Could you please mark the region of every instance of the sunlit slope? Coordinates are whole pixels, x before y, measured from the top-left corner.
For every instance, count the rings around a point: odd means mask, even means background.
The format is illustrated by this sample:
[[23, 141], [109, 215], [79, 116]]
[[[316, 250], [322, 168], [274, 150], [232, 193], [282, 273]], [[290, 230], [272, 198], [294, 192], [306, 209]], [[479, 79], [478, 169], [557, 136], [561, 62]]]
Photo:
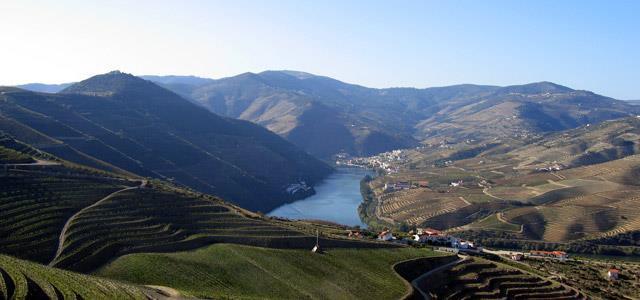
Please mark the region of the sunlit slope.
[[42, 265], [0, 254], [0, 299], [14, 299], [18, 300], [25, 299], [148, 299], [143, 289], [135, 286], [111, 280], [88, 275], [80, 274], [58, 269], [46, 267]]
[[192, 296], [206, 298], [233, 298], [308, 299], [398, 299], [406, 293], [408, 288], [401, 278], [394, 272], [391, 266], [397, 262], [414, 258], [440, 255], [425, 249], [408, 248], [398, 249], [330, 249], [324, 254], [315, 254], [306, 249], [295, 250], [270, 249], [236, 245], [221, 244], [189, 252], [149, 254], [135, 254], [123, 256], [100, 270], [95, 274], [134, 283], [169, 286]]
[[518, 179], [519, 189], [526, 189], [537, 191], [538, 195], [526, 200], [534, 206], [513, 209], [504, 213], [505, 219], [513, 223], [522, 224], [526, 235], [531, 238], [553, 241], [562, 241], [609, 236], [640, 229], [640, 187], [637, 178], [640, 167], [640, 156], [634, 155], [625, 158], [604, 163], [570, 169], [556, 173], [553, 179], [547, 179], [544, 184], [535, 183], [540, 181], [535, 174]]

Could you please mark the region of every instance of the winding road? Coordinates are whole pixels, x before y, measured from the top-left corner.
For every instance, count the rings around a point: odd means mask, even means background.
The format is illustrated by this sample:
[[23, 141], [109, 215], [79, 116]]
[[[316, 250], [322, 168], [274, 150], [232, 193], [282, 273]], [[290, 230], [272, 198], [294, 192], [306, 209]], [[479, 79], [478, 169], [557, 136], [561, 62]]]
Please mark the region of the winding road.
[[147, 183], [147, 180], [142, 180], [139, 186], [129, 187], [116, 191], [112, 193], [92, 204], [88, 206], [83, 208], [79, 211], [74, 214], [68, 219], [64, 225], [59, 236], [59, 241], [55, 256], [51, 260], [48, 265], [53, 266], [56, 262], [56, 261], [60, 256], [63, 250], [64, 243], [66, 239], [68, 230], [74, 220], [80, 215], [86, 211], [110, 199], [116, 195], [123, 192], [130, 190], [137, 189], [141, 189], [145, 187]]

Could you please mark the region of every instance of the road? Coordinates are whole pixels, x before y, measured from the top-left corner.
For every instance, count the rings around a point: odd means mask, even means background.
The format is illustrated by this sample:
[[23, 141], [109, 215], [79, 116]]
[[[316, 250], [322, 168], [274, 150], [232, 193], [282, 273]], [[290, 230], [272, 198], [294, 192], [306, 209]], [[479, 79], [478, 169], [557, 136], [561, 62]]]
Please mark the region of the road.
[[59, 236], [59, 241], [55, 256], [51, 260], [48, 265], [53, 266], [56, 262], [56, 261], [60, 256], [63, 250], [64, 243], [66, 239], [68, 230], [74, 220], [80, 215], [86, 211], [105, 202], [118, 194], [129, 190], [145, 188], [147, 181], [142, 179], [140, 186], [129, 187], [116, 191], [110, 194], [96, 202], [82, 209], [71, 216], [66, 222], [63, 227]]
[[18, 163], [6, 164], [2, 164], [3, 167], [10, 167], [29, 166], [48, 166], [61, 165], [61, 163], [60, 162], [44, 160], [37, 159], [35, 162], [29, 163]]

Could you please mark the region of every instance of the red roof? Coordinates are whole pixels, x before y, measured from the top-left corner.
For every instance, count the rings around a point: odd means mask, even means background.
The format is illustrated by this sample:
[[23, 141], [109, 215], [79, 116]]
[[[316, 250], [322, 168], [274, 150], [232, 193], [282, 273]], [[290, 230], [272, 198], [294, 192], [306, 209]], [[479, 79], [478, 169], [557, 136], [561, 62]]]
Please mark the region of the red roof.
[[609, 269], [609, 272], [612, 273], [618, 273], [621, 272], [617, 269]]

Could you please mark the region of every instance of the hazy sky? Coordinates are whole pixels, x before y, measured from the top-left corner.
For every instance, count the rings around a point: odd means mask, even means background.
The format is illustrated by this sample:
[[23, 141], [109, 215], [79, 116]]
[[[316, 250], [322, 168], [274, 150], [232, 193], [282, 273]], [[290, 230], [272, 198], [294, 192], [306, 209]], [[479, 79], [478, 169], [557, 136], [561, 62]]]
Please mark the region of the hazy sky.
[[158, 74], [195, 75], [216, 78], [271, 69], [288, 69], [305, 71], [371, 87], [411, 86], [424, 87], [468, 83], [507, 85], [546, 80], [623, 99], [640, 99], [640, 1], [385, 1], [327, 1], [315, 0], [273, 1], [61, 1], [0, 0], [0, 84], [8, 85], [32, 82], [58, 83], [78, 80], [115, 69], [135, 74]]

